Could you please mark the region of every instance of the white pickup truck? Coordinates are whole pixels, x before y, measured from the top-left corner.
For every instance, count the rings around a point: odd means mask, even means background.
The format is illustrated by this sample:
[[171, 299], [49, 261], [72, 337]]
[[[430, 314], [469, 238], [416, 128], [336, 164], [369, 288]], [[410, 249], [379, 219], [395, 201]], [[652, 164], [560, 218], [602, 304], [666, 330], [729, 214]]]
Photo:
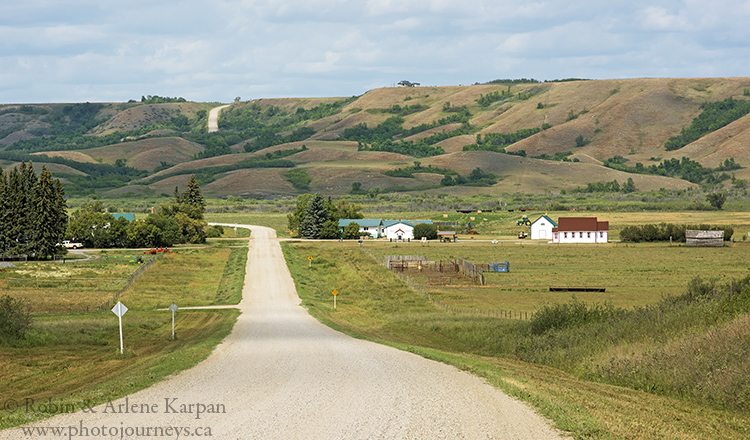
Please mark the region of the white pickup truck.
[[68, 249], [78, 249], [83, 247], [83, 243], [73, 242], [69, 240], [66, 240], [62, 242], [62, 246], [63, 246]]

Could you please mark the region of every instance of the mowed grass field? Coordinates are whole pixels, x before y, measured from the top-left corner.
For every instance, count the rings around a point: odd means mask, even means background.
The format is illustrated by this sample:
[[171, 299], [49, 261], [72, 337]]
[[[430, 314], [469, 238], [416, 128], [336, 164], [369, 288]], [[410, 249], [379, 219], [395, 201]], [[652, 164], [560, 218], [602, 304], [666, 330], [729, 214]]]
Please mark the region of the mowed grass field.
[[[215, 245], [164, 255], [122, 295], [121, 300], [130, 310], [122, 318], [125, 354], [120, 355], [118, 318], [111, 311], [34, 315], [25, 339], [13, 344], [0, 344], [0, 384], [6, 404], [0, 409], [0, 430], [54, 415], [60, 411], [49, 405], [32, 405], [32, 410], [23, 404], [29, 399], [38, 404], [53, 402], [59, 408], [69, 405], [79, 410], [82, 400], [94, 404], [118, 398], [149, 386], [165, 377], [190, 367], [205, 359], [230, 331], [240, 313], [235, 309], [199, 310], [178, 310], [175, 317], [176, 339], [172, 339], [172, 314], [167, 310], [158, 310], [175, 302], [180, 306], [236, 303], [240, 300], [246, 264], [247, 247], [227, 247], [225, 241]], [[38, 292], [45, 302], [55, 301], [62, 304], [82, 302], [87, 294], [74, 289], [59, 289], [53, 292], [43, 291]], [[109, 270], [96, 271], [90, 268], [89, 276], [112, 275]], [[39, 263], [38, 271], [43, 272], [45, 264], [52, 266], [59, 263]], [[31, 293], [27, 298], [32, 306], [38, 305]]]
[[467, 242], [461, 240], [457, 243], [431, 243], [424, 245], [418, 242], [393, 244], [388, 242], [366, 242], [362, 245], [381, 260], [387, 255], [425, 255], [432, 261], [465, 259], [486, 269], [490, 261], [510, 261], [510, 273], [494, 273], [485, 271], [486, 286], [454, 280], [454, 286], [430, 285], [430, 278], [414, 271], [407, 273], [413, 281], [423, 286], [438, 300], [459, 307], [512, 310], [531, 312], [544, 303], [568, 302], [572, 294], [568, 292], [550, 292], [549, 287], [589, 287], [606, 288], [605, 292], [575, 292], [576, 297], [587, 302], [611, 302], [614, 306], [627, 308], [655, 303], [665, 296], [682, 294], [689, 280], [697, 276], [708, 277], [742, 277], [750, 272], [750, 244], [740, 243], [719, 248], [702, 248], [664, 243], [555, 245], [543, 243], [499, 242]]

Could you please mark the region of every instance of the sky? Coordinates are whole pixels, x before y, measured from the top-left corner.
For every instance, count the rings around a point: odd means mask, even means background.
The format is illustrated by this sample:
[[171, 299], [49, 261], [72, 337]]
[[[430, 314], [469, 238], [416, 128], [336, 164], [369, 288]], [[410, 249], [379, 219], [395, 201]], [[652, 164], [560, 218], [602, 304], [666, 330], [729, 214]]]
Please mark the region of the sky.
[[28, 0], [4, 3], [0, 16], [0, 103], [122, 102], [148, 95], [183, 97], [190, 101], [213, 102], [289, 97], [349, 97], [406, 80], [428, 86], [466, 85], [507, 78], [533, 78], [539, 80], [570, 78], [607, 79], [657, 77], [750, 77], [750, 0], [608, 0], [532, 1], [513, 0], [132, 0], [125, 2], [94, 0]]

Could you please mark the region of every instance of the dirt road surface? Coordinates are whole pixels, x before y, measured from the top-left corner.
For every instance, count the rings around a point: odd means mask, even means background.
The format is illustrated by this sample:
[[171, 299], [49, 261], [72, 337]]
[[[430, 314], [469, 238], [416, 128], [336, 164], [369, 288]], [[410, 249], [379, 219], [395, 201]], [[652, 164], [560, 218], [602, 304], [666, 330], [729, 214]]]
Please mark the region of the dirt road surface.
[[[26, 427], [61, 427], [64, 435], [35, 435], [36, 439], [68, 438], [73, 439], [150, 439], [210, 437], [214, 439], [452, 439], [557, 439], [562, 437], [547, 422], [528, 408], [476, 377], [452, 367], [388, 347], [352, 338], [320, 324], [302, 308], [274, 230], [262, 227], [244, 226], [252, 229], [243, 299], [239, 306], [242, 313], [232, 332], [205, 361], [193, 368], [171, 377], [147, 389], [86, 411], [60, 415]], [[29, 438], [20, 427], [0, 432], [0, 440]]]
[[211, 109], [208, 116], [208, 133], [218, 132], [218, 119], [220, 111], [225, 108], [230, 106], [229, 104], [217, 107]]

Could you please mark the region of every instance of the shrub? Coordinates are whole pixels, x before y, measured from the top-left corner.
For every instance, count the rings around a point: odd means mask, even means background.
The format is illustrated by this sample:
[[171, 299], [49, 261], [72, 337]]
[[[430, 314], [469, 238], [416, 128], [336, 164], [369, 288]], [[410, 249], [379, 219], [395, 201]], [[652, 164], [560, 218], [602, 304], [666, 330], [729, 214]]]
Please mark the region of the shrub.
[[531, 322], [531, 330], [533, 334], [539, 335], [551, 330], [584, 325], [589, 323], [602, 322], [609, 318], [621, 313], [622, 309], [615, 308], [610, 302], [603, 305], [597, 304], [590, 306], [573, 296], [572, 300], [568, 303], [551, 305], [546, 304], [539, 310], [535, 313]]
[[206, 235], [207, 238], [218, 238], [222, 237], [224, 233], [224, 229], [223, 226], [219, 225], [212, 225], [207, 228]]
[[25, 333], [31, 322], [29, 310], [25, 302], [5, 294], [0, 299], [0, 342], [10, 343], [12, 344], [25, 338]]

